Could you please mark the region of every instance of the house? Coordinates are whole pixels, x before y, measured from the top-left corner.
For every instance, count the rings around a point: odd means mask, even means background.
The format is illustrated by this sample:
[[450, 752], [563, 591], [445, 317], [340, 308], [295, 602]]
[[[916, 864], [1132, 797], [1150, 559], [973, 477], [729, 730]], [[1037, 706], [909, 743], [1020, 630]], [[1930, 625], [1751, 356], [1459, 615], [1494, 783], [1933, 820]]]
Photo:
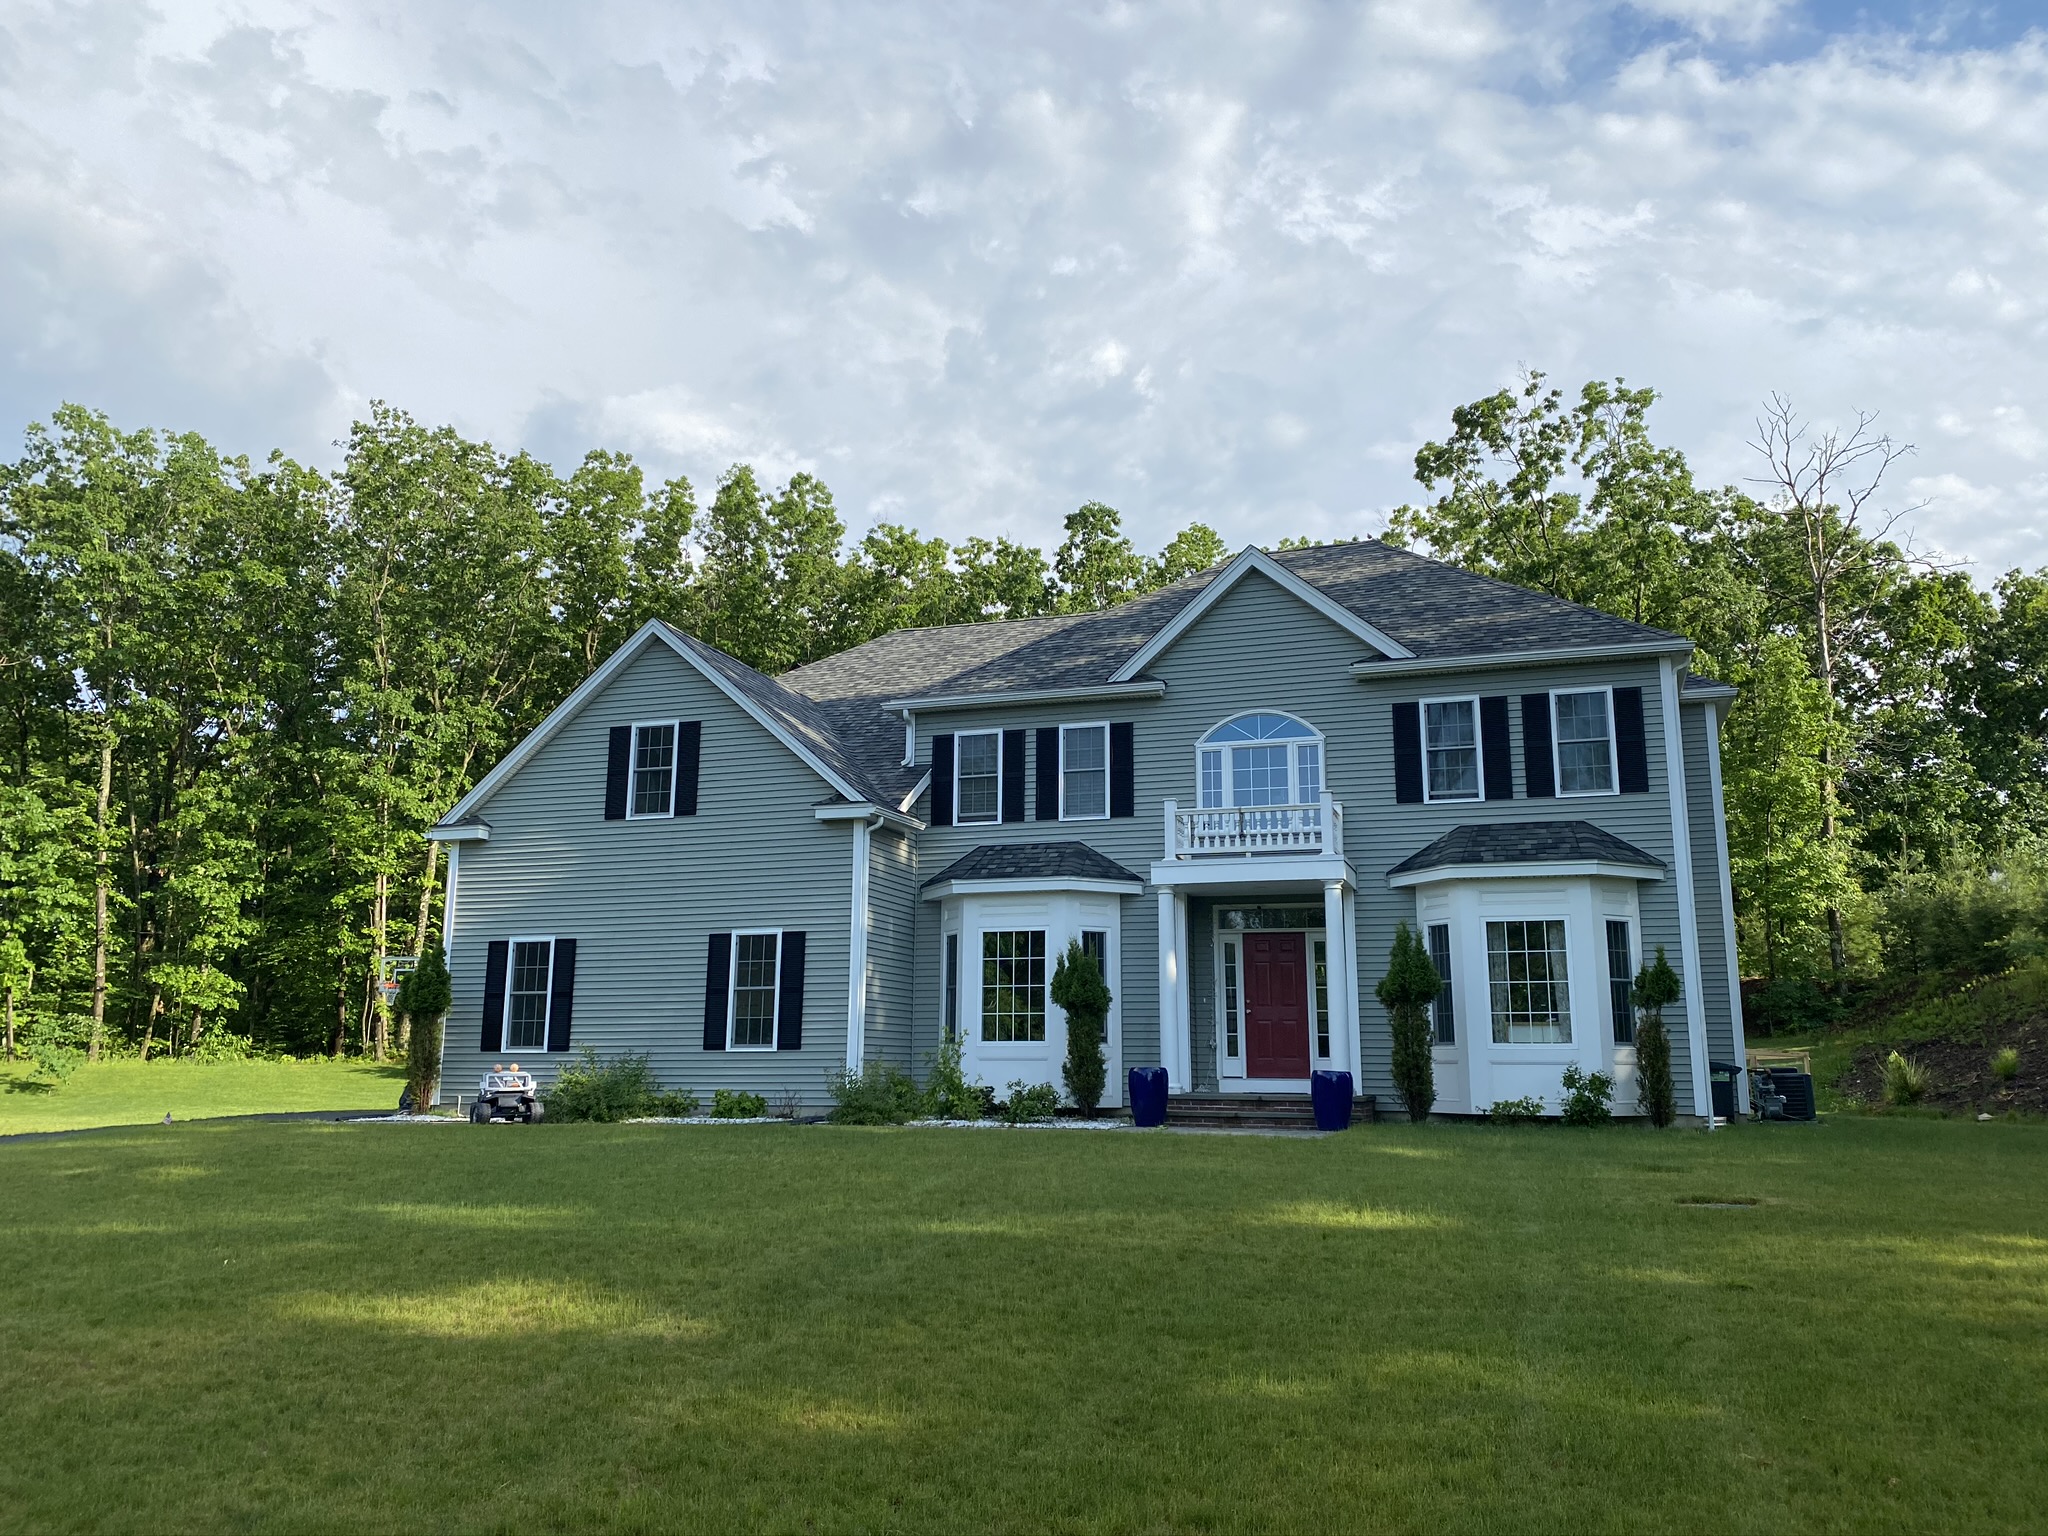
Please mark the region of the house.
[[1447, 984], [1434, 1019], [1438, 1111], [1469, 1114], [1526, 1094], [1556, 1105], [1569, 1063], [1616, 1076], [1618, 1111], [1635, 1108], [1629, 977], [1660, 946], [1680, 975], [1684, 995], [1667, 1013], [1681, 1113], [1709, 1113], [1708, 1060], [1743, 1059], [1717, 730], [1733, 690], [1689, 672], [1687, 640], [1368, 541], [1272, 553], [1250, 548], [1219, 567], [1103, 612], [897, 632], [772, 679], [657, 620], [627, 641], [428, 833], [450, 845], [447, 932], [456, 1003], [448, 1025], [445, 1077], [456, 1088], [507, 1056], [547, 1076], [573, 1047], [648, 1052], [662, 1081], [706, 1093], [725, 1085], [823, 1104], [828, 1072], [884, 1060], [920, 1071], [945, 1034], [958, 1034], [967, 1071], [989, 1085], [1060, 1080], [1066, 1025], [1046, 986], [1060, 953], [1076, 939], [1101, 959], [1115, 999], [1106, 1042], [1114, 1098], [1130, 1066], [1164, 1064], [1173, 1092], [1305, 1093], [1314, 1068], [1351, 1070], [1361, 1092], [1391, 1099], [1389, 1024], [1372, 994], [1399, 922], [1417, 925]]

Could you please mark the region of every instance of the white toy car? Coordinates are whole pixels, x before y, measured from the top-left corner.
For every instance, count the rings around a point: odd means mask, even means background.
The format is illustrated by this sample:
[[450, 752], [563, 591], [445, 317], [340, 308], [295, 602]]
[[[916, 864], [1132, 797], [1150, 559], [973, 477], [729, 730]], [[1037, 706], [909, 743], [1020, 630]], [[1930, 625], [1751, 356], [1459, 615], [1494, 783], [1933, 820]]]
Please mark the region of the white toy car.
[[543, 1119], [544, 1111], [533, 1076], [514, 1062], [508, 1068], [497, 1064], [481, 1078], [477, 1097], [469, 1115], [474, 1123], [485, 1124], [497, 1120], [537, 1123]]

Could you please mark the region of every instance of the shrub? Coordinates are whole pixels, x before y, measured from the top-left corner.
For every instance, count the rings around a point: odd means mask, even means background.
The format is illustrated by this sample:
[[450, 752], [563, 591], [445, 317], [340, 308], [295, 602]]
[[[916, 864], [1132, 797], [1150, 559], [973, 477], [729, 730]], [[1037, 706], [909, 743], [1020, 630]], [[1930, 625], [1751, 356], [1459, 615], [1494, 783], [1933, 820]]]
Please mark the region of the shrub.
[[892, 1063], [872, 1062], [857, 1074], [840, 1069], [828, 1075], [827, 1086], [835, 1105], [829, 1118], [837, 1124], [900, 1124], [919, 1116], [925, 1105], [913, 1077]]
[[1527, 1096], [1497, 1101], [1489, 1109], [1489, 1119], [1498, 1124], [1526, 1124], [1542, 1120], [1546, 1108], [1539, 1099]]
[[1562, 1114], [1563, 1124], [1577, 1126], [1595, 1126], [1609, 1124], [1612, 1118], [1609, 1106], [1615, 1084], [1611, 1076], [1603, 1072], [1585, 1073], [1577, 1063], [1568, 1066], [1562, 1075], [1562, 1085], [1565, 1096]]
[[1428, 1009], [1442, 983], [1424, 942], [1404, 921], [1397, 928], [1386, 973], [1375, 988], [1377, 997], [1389, 1012], [1392, 1032], [1392, 1077], [1413, 1122], [1425, 1121], [1433, 1105], [1433, 1039]]
[[701, 1105], [697, 1095], [686, 1090], [671, 1090], [654, 1094], [647, 1102], [641, 1113], [648, 1117], [673, 1118], [687, 1118], [695, 1115]]
[[661, 1091], [646, 1054], [623, 1054], [608, 1061], [601, 1060], [592, 1047], [582, 1046], [576, 1059], [561, 1069], [554, 1083], [541, 1094], [549, 1121], [582, 1121], [607, 1123], [645, 1116]]
[[1640, 970], [1631, 987], [1638, 1018], [1636, 1036], [1639, 1106], [1656, 1127], [1669, 1127], [1675, 1120], [1676, 1108], [1669, 1039], [1662, 1018], [1662, 1009], [1680, 996], [1679, 979], [1667, 961], [1663, 946], [1657, 948], [1654, 961]]
[[1784, 976], [1768, 982], [1744, 1000], [1745, 1021], [1757, 1025], [1756, 1032], [1766, 1035], [1817, 1028], [1834, 1022], [1844, 1012], [1842, 1003], [1806, 977]]
[[1991, 1070], [1998, 1079], [2009, 1084], [2017, 1078], [2020, 1062], [2020, 1054], [2016, 1047], [2008, 1046], [1996, 1051], [1991, 1060]]
[[402, 980], [397, 998], [400, 1011], [411, 1019], [407, 1045], [408, 1087], [415, 1110], [431, 1105], [437, 1086], [441, 1063], [443, 1018], [452, 1004], [452, 986], [441, 947], [434, 944], [420, 956], [417, 968]]
[[1013, 1081], [1008, 1086], [1009, 1098], [997, 1107], [1000, 1118], [1010, 1124], [1021, 1124], [1052, 1119], [1055, 1115], [1059, 1104], [1059, 1091], [1049, 1084], [1026, 1084], [1021, 1081]]
[[730, 1119], [743, 1119], [760, 1118], [766, 1115], [767, 1103], [765, 1096], [757, 1093], [720, 1088], [714, 1091], [711, 1112], [713, 1118]]
[[1925, 1067], [1906, 1058], [1895, 1049], [1887, 1056], [1883, 1071], [1883, 1099], [1889, 1105], [1902, 1107], [1916, 1104], [1924, 1097], [1930, 1085], [1929, 1073]]
[[962, 1047], [958, 1038], [943, 1041], [931, 1064], [925, 1097], [925, 1108], [932, 1117], [941, 1119], [978, 1120], [985, 1115], [986, 1090], [966, 1079], [961, 1061]]
[[37, 1041], [30, 1050], [34, 1076], [43, 1080], [53, 1087], [60, 1086], [72, 1075], [85, 1060], [85, 1053], [74, 1046], [47, 1039]]
[[1067, 1015], [1067, 1048], [1062, 1073], [1069, 1097], [1091, 1119], [1102, 1099], [1107, 1076], [1103, 1047], [1112, 996], [1096, 962], [1075, 939], [1060, 958], [1050, 988], [1050, 997]]

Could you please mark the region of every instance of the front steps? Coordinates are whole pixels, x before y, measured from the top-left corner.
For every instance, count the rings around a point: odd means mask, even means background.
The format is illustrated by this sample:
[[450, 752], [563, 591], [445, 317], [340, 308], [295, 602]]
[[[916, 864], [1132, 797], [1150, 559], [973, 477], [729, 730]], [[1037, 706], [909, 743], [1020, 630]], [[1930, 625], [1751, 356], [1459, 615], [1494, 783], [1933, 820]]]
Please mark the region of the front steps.
[[[1305, 1094], [1277, 1094], [1207, 1092], [1169, 1096], [1165, 1123], [1171, 1127], [1255, 1130], [1315, 1130], [1315, 1120], [1310, 1098]], [[1354, 1099], [1353, 1124], [1375, 1120], [1375, 1103], [1371, 1097]]]

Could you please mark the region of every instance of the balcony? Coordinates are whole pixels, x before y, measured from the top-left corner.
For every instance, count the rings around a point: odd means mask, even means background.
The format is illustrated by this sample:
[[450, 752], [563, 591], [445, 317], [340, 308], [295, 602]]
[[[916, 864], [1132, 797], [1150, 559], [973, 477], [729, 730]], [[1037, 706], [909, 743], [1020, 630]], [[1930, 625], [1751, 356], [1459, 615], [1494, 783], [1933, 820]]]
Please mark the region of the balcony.
[[1339, 856], [1343, 854], [1342, 806], [1326, 794], [1315, 804], [1182, 810], [1175, 801], [1164, 802], [1165, 857], [1168, 861], [1276, 856]]

